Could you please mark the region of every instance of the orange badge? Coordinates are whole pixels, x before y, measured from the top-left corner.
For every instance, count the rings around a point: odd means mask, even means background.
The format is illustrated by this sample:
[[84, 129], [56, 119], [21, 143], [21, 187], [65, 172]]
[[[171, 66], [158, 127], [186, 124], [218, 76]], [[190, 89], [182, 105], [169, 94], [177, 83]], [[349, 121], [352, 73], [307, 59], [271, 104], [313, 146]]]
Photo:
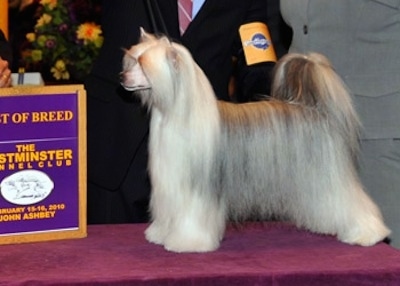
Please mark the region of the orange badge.
[[246, 60], [247, 65], [251, 65], [263, 62], [276, 62], [277, 58], [275, 52], [269, 32], [268, 27], [264, 23], [258, 22], [252, 22], [254, 23], [245, 24], [240, 27], [239, 31]]

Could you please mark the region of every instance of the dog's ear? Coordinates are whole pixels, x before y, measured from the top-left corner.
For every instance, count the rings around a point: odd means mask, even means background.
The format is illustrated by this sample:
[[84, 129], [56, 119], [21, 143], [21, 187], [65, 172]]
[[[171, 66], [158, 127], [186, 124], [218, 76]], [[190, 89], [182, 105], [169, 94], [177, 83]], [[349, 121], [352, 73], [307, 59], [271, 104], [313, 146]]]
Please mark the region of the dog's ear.
[[177, 50], [171, 45], [168, 49], [167, 47], [166, 55], [167, 59], [174, 71], [178, 71], [179, 69], [179, 54]]
[[150, 41], [151, 40], [155, 40], [155, 39], [154, 35], [152, 35], [146, 32], [144, 28], [142, 27], [140, 27], [140, 42]]
[[159, 41], [164, 44], [169, 45], [167, 46], [171, 45], [171, 42], [169, 38], [165, 36], [164, 36], [160, 38], [159, 37]]

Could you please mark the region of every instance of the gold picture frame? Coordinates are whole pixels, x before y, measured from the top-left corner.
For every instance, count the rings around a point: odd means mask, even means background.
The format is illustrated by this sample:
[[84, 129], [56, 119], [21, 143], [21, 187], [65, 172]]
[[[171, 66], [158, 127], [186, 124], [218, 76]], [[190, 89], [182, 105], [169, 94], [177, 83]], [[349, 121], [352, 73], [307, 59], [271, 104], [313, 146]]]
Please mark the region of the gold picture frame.
[[78, 238], [87, 237], [86, 208], [86, 181], [87, 173], [86, 150], [86, 92], [83, 85], [56, 85], [52, 86], [19, 86], [0, 89], [0, 244], [8, 244]]

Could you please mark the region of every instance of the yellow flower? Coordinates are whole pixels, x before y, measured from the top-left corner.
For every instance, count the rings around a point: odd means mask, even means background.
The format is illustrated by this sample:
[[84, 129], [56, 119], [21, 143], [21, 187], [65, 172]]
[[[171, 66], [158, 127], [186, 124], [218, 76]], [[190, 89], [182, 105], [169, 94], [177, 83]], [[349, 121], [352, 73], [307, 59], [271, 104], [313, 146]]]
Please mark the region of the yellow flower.
[[34, 42], [36, 39], [36, 34], [34, 33], [27, 33], [26, 35], [26, 39], [30, 42]]
[[42, 60], [43, 56], [43, 54], [41, 50], [34, 49], [36, 50], [32, 50], [31, 55], [32, 59], [34, 62], [38, 62]]
[[37, 21], [35, 28], [38, 28], [51, 22], [52, 18], [53, 17], [48, 14], [43, 14]]
[[50, 10], [54, 9], [57, 5], [57, 0], [40, 0], [40, 4], [43, 5], [47, 5]]
[[54, 78], [58, 80], [63, 79], [68, 80], [70, 77], [68, 70], [66, 68], [65, 62], [62, 60], [57, 60], [55, 64], [51, 69], [50, 71], [52, 72]]
[[90, 42], [98, 42], [98, 40], [102, 31], [100, 26], [94, 23], [84, 23], [80, 25], [79, 26], [76, 33], [77, 35], [77, 39], [83, 40], [84, 44], [88, 44]]
[[39, 35], [37, 38], [37, 44], [41, 47], [45, 47], [46, 42], [48, 37], [45, 35]]

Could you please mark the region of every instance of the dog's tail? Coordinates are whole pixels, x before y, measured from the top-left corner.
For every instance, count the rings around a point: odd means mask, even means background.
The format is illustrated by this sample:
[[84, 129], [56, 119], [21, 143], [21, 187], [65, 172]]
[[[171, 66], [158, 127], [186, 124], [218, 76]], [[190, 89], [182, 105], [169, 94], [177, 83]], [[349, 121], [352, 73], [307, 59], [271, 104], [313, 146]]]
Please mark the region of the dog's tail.
[[340, 77], [334, 70], [328, 59], [323, 55], [316, 53], [310, 53], [306, 55], [295, 53], [289, 53], [280, 60], [275, 69], [275, 74], [273, 82], [271, 94], [273, 99], [301, 105], [313, 112], [319, 117], [323, 117], [330, 130], [336, 130], [347, 142], [352, 157], [356, 160], [359, 149], [359, 143], [360, 121], [354, 108], [350, 94], [346, 86]]

